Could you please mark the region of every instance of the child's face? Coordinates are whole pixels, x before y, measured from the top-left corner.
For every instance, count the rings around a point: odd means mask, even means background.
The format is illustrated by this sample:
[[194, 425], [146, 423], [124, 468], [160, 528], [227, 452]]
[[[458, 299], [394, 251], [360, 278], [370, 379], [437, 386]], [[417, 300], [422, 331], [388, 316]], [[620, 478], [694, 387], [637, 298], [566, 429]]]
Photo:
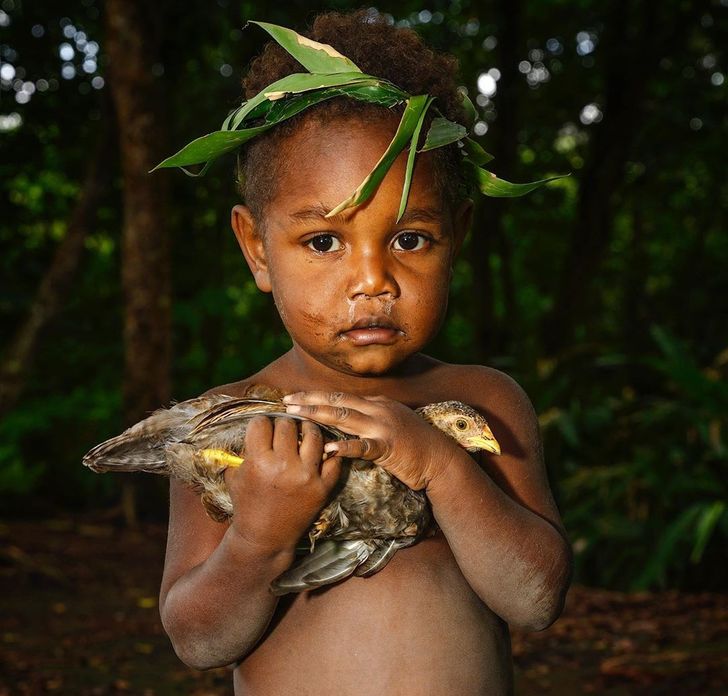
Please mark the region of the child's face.
[[286, 140], [275, 195], [266, 208], [265, 235], [259, 235], [247, 207], [236, 205], [232, 215], [233, 228], [260, 289], [273, 294], [276, 306], [297, 351], [323, 365], [348, 374], [382, 375], [397, 367], [431, 340], [441, 325], [446, 311], [452, 261], [469, 222], [470, 201], [463, 203], [455, 213], [444, 208], [435, 181], [431, 154], [418, 154], [406, 210], [400, 222], [396, 222], [405, 170], [406, 151], [400, 156], [368, 202], [328, 219], [323, 215], [349, 196], [375, 165], [391, 139], [396, 125], [347, 119], [323, 124], [316, 120], [308, 121]]

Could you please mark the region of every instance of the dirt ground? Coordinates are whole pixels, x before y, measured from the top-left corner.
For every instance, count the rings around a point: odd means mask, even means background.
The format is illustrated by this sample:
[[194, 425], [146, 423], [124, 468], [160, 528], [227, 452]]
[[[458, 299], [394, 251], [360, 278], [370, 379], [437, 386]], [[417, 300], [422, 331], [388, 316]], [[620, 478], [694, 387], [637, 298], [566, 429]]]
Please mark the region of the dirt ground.
[[[223, 696], [232, 694], [232, 675], [226, 668], [200, 673], [185, 667], [175, 656], [161, 627], [157, 609], [157, 595], [162, 566], [166, 530], [161, 526], [147, 526], [135, 532], [90, 520], [63, 519], [34, 522], [0, 522], [0, 696], [28, 696], [47, 693], [86, 696], [121, 694], [144, 696]], [[571, 590], [563, 617], [551, 628], [541, 633], [513, 633], [513, 650], [518, 696], [571, 696], [579, 694], [665, 696], [697, 694], [708, 696], [728, 693], [728, 595], [664, 593], [623, 594], [576, 586]]]

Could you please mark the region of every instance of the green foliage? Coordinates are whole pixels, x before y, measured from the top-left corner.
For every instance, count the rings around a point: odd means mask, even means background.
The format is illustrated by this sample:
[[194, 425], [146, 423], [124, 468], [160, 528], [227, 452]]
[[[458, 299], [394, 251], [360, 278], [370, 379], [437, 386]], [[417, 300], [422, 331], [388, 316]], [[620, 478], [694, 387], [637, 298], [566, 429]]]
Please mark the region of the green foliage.
[[[698, 583], [699, 566], [709, 548], [714, 555], [728, 538], [728, 483], [725, 478], [728, 451], [722, 439], [728, 426], [728, 384], [725, 380], [725, 355], [702, 370], [684, 346], [665, 330], [655, 326], [651, 331], [661, 352], [630, 367], [620, 356], [581, 365], [559, 365], [545, 378], [547, 399], [551, 403], [567, 390], [581, 395], [561, 407], [552, 407], [540, 415], [547, 439], [560, 453], [557, 470], [560, 503], [575, 546], [578, 572], [583, 579], [634, 590]], [[569, 381], [584, 379], [583, 369], [608, 371], [613, 389], [573, 387]], [[703, 569], [699, 584], [717, 587], [726, 580], [725, 569], [715, 567], [710, 575]], [[638, 369], [640, 379], [650, 384], [638, 394], [629, 382], [629, 372]]]

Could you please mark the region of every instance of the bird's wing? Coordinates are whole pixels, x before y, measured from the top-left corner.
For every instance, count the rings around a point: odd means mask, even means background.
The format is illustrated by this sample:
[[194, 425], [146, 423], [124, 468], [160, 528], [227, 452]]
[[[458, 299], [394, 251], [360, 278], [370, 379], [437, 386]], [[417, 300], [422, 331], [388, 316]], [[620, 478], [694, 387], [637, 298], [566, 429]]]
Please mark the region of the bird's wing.
[[211, 408], [218, 406], [231, 398], [223, 395], [211, 395], [180, 402], [169, 408], [157, 410], [150, 416], [129, 428], [119, 435], [95, 446], [83, 457], [83, 464], [97, 472], [112, 471], [141, 471], [155, 473], [167, 473], [164, 450], [168, 444], [184, 439], [195, 426], [197, 418]]
[[411, 544], [412, 542], [402, 542], [401, 540], [394, 539], [390, 540], [383, 540], [376, 543], [376, 547], [370, 554], [367, 559], [358, 566], [354, 571], [354, 575], [361, 577], [368, 577], [378, 572], [386, 566], [398, 549]]
[[[221, 432], [231, 427], [238, 428], [241, 421], [246, 422], [255, 416], [262, 415], [272, 417], [286, 417], [300, 421], [311, 420], [304, 417], [286, 412], [285, 404], [279, 401], [272, 401], [260, 399], [240, 398], [235, 398], [216, 405], [211, 408], [198, 420], [188, 436], [190, 440], [196, 440], [199, 436], [214, 430]], [[350, 437], [334, 427], [318, 424], [323, 432], [331, 438], [339, 440]]]
[[331, 584], [350, 576], [360, 564], [366, 561], [369, 556], [376, 548], [376, 544], [367, 540], [341, 541], [330, 540], [318, 544], [313, 552], [305, 557], [273, 581], [271, 585], [272, 594], [279, 596], [289, 593], [304, 591]]

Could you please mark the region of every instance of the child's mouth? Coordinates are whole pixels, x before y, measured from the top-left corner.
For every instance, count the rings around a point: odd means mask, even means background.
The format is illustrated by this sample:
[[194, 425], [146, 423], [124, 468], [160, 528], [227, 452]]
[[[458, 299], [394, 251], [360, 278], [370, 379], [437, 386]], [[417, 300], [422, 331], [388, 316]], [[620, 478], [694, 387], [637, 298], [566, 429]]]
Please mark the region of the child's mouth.
[[385, 317], [369, 317], [361, 319], [353, 324], [351, 328], [342, 332], [341, 335], [351, 342], [354, 346], [378, 345], [392, 345], [403, 332], [395, 326], [393, 322]]

